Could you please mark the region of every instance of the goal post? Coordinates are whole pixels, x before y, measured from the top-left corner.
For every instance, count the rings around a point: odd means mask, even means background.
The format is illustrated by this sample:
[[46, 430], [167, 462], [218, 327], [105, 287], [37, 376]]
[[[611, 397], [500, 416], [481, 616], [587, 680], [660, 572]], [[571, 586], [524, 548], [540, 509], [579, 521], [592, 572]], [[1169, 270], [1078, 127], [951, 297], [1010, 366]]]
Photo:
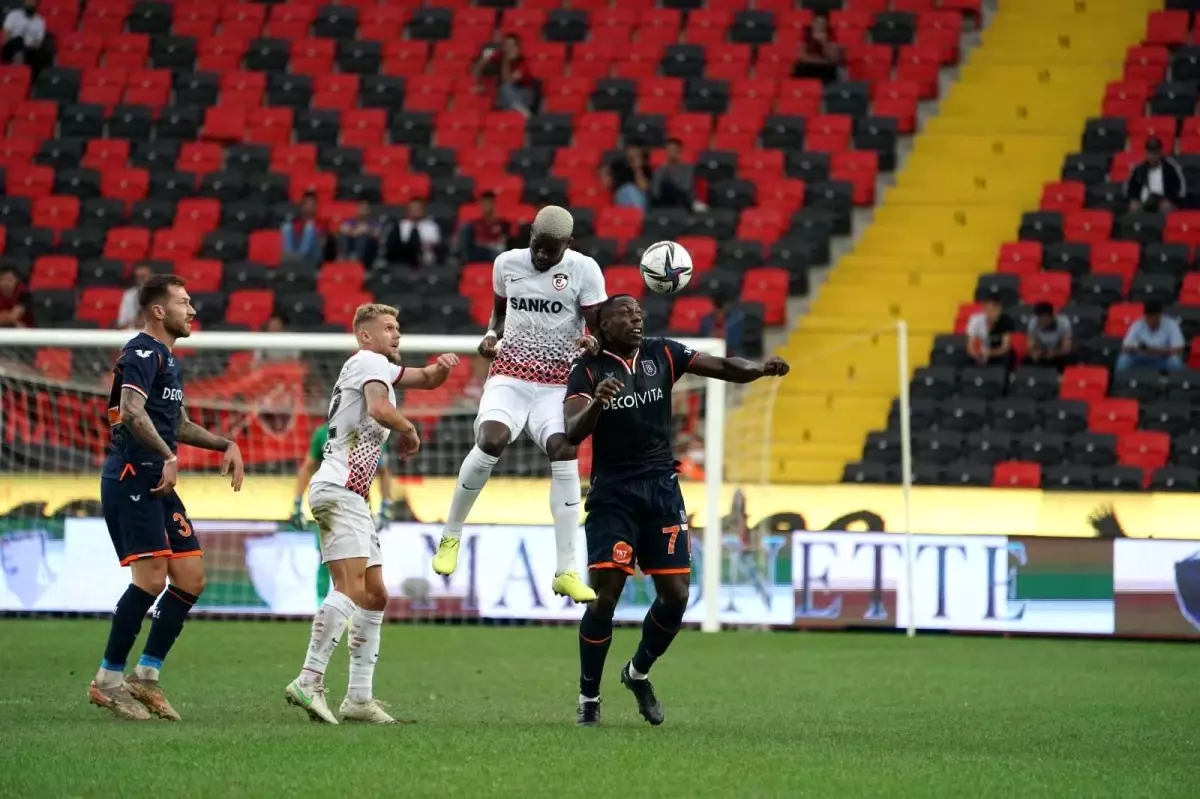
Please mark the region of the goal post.
[[[238, 440], [247, 461], [246, 487], [236, 496], [214, 473], [219, 456], [181, 446], [181, 494], [209, 553], [210, 582], [201, 604], [208, 612], [302, 614], [315, 610], [315, 592], [307, 590], [318, 560], [311, 532], [288, 527], [296, 468], [308, 449], [310, 434], [324, 419], [334, 378], [357, 344], [350, 333], [267, 333], [199, 331], [175, 345], [182, 360], [187, 408], [197, 422]], [[0, 529], [0, 554], [10, 578], [0, 585], [0, 611], [102, 612], [116, 600], [97, 590], [96, 608], [81, 602], [77, 569], [111, 555], [98, 508], [98, 473], [108, 439], [107, 402], [115, 356], [134, 332], [33, 328], [0, 330], [0, 511], [7, 521]], [[383, 547], [388, 568], [390, 552], [403, 566], [388, 588], [400, 596], [398, 618], [448, 619], [461, 611], [483, 617], [479, 585], [439, 586], [428, 566], [428, 540], [440, 530], [454, 477], [473, 440], [473, 423], [486, 363], [476, 355], [478, 336], [410, 335], [401, 338], [404, 361], [422, 365], [435, 354], [456, 352], [465, 360], [444, 387], [434, 391], [408, 391], [399, 399], [403, 411], [417, 422], [423, 437], [422, 452], [409, 464], [392, 463], [402, 495]], [[531, 584], [530, 619], [559, 619], [565, 613], [532, 580], [549, 534], [548, 467], [544, 454], [523, 435], [507, 448], [467, 527], [479, 527], [478, 542], [465, 540], [473, 572], [494, 571], [508, 579], [526, 568]], [[676, 385], [677, 425], [703, 445], [703, 482], [684, 482], [690, 509], [702, 529], [698, 599], [688, 616], [707, 632], [719, 631], [722, 582], [721, 565], [723, 476], [727, 391], [723, 382], [689, 376]], [[723, 340], [683, 338], [687, 347], [719, 357], [726, 353]], [[590, 461], [590, 442], [581, 447], [581, 476], [586, 483]], [[12, 579], [16, 559], [23, 563], [21, 579]], [[109, 582], [125, 579], [115, 564]], [[517, 564], [504, 541], [526, 561]], [[500, 604], [512, 607], [511, 595], [501, 595]], [[378, 486], [371, 499], [378, 506]]]

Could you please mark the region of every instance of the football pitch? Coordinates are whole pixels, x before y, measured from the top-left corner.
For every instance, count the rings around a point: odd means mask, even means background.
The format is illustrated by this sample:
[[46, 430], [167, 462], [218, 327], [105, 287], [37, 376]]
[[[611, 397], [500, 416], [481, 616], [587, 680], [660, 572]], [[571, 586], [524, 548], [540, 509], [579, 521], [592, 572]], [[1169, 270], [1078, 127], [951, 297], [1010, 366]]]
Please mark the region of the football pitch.
[[[617, 679], [620, 665], [634, 651], [638, 630], [617, 630], [605, 678], [603, 728], [575, 728], [577, 638], [570, 627], [385, 626], [375, 693], [417, 724], [392, 727], [317, 726], [283, 703], [282, 689], [298, 670], [307, 641], [308, 625], [294, 622], [192, 621], [165, 666], [164, 686], [185, 722], [121, 722], [86, 702], [86, 690], [105, 642], [107, 621], [0, 619], [0, 797], [113, 797], [155, 794], [200, 799], [204, 797], [460, 796], [465, 797], [894, 797], [1195, 797], [1200, 774], [1200, 702], [1196, 695], [1200, 649], [1193, 645], [1096, 641], [820, 633], [683, 633], [652, 676], [668, 713], [665, 726], [650, 729]], [[328, 677], [334, 708], [345, 693], [346, 659], [344, 641]]]

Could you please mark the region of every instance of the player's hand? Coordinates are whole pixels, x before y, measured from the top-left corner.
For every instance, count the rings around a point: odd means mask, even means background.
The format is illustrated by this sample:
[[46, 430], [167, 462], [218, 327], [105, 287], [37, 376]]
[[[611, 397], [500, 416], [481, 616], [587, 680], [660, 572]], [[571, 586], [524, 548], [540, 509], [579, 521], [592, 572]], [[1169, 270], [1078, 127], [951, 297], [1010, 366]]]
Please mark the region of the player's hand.
[[585, 334], [577, 339], [574, 344], [576, 350], [580, 351], [589, 355], [596, 355], [600, 349], [598, 340], [593, 336]]
[[222, 457], [220, 474], [231, 476], [231, 486], [235, 492], [240, 492], [244, 478], [244, 465], [240, 449], [235, 442], [231, 442]]
[[390, 502], [382, 502], [379, 511], [376, 515], [375, 520], [376, 531], [382, 531], [388, 524], [392, 517], [392, 508]]
[[459, 365], [460, 360], [457, 354], [451, 353], [446, 353], [438, 356], [431, 366], [436, 370], [440, 372], [449, 373], [454, 367]]
[[763, 376], [784, 376], [788, 374], [790, 370], [789, 364], [784, 360], [777, 356], [772, 356], [763, 363]]
[[400, 433], [398, 442], [401, 459], [405, 461], [409, 460], [416, 455], [420, 448], [421, 443], [419, 435], [415, 427], [405, 432]]
[[595, 390], [595, 399], [605, 402], [609, 401], [617, 395], [623, 387], [623, 384], [615, 378], [610, 377], [602, 380]]
[[151, 492], [152, 496], [159, 497], [163, 496], [171, 492], [175, 488], [178, 478], [178, 463], [177, 459], [173, 458], [171, 460], [164, 462], [162, 474], [160, 481]]
[[483, 357], [490, 360], [495, 358], [499, 347], [499, 339], [494, 335], [487, 335], [482, 340], [478, 346], [477, 351]]
[[289, 524], [298, 530], [303, 530], [306, 523], [302, 508], [302, 500], [296, 499], [292, 514], [289, 518]]

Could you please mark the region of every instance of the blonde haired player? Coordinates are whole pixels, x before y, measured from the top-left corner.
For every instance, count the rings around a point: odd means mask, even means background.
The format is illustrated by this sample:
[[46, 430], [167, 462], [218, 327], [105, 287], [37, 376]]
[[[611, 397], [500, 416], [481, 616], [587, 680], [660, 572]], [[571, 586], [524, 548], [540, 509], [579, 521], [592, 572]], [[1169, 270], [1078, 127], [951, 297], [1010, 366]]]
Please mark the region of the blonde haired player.
[[397, 723], [372, 695], [373, 674], [379, 650], [381, 627], [388, 596], [383, 580], [378, 536], [367, 498], [377, 471], [382, 447], [391, 432], [398, 433], [401, 457], [412, 457], [421, 446], [416, 428], [397, 409], [394, 387], [428, 389], [441, 385], [459, 360], [455, 354], [440, 355], [434, 363], [418, 370], [400, 366], [397, 308], [372, 303], [357, 308], [352, 326], [360, 349], [346, 361], [335, 384], [328, 412], [328, 437], [321, 466], [313, 477], [308, 496], [310, 508], [318, 525], [323, 562], [329, 567], [333, 587], [314, 616], [309, 647], [301, 674], [284, 689], [288, 703], [303, 708], [314, 721], [338, 724], [325, 699], [324, 672], [349, 618], [351, 627], [349, 691], [339, 710], [343, 720], [382, 724]]
[[461, 465], [444, 531], [432, 565], [437, 574], [450, 575], [456, 568], [463, 525], [505, 447], [524, 430], [547, 453], [551, 467], [550, 503], [555, 533], [557, 560], [552, 590], [577, 602], [592, 602], [597, 595], [579, 576], [575, 547], [580, 517], [580, 484], [577, 451], [564, 434], [563, 404], [570, 361], [583, 349], [593, 354], [599, 348], [595, 339], [585, 334], [584, 324], [595, 331], [597, 308], [606, 298], [603, 276], [595, 260], [570, 249], [574, 224], [571, 214], [559, 206], [546, 206], [532, 222], [530, 248], [506, 251], [496, 258], [493, 269], [494, 306], [489, 328], [477, 350], [483, 357], [493, 359], [475, 423], [476, 443]]

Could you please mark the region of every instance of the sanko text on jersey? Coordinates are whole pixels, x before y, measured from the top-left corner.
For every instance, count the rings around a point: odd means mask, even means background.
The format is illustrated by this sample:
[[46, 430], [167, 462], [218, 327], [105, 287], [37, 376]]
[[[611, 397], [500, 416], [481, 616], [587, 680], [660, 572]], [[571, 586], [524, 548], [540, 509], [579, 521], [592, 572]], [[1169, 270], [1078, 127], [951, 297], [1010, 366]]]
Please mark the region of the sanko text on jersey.
[[562, 301], [537, 298], [511, 297], [509, 300], [510, 308], [515, 311], [522, 311], [534, 313], [541, 313], [558, 314], [563, 312], [566, 307]]

